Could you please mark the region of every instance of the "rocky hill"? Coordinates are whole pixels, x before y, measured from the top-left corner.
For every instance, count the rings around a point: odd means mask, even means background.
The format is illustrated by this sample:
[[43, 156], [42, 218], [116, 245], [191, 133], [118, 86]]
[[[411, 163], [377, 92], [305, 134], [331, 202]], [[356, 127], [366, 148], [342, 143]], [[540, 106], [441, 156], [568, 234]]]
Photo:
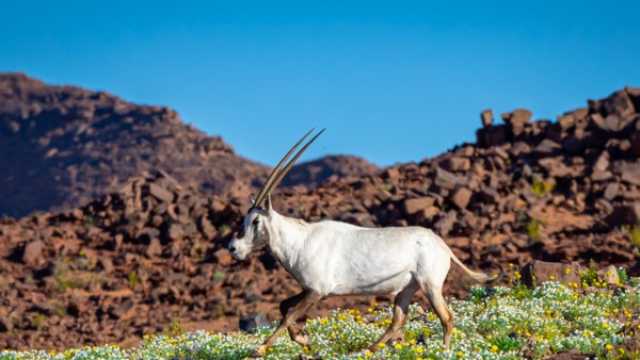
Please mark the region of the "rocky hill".
[[22, 216], [34, 210], [65, 209], [83, 204], [122, 185], [130, 177], [152, 169], [165, 171], [186, 184], [191, 184], [206, 193], [241, 195], [265, 174], [265, 167], [238, 156], [220, 137], [211, 137], [183, 123], [174, 111], [165, 107], [135, 105], [106, 93], [65, 86], [49, 86], [20, 74], [2, 74], [0, 78], [0, 167], [3, 171], [0, 177], [0, 214]]
[[[181, 184], [191, 186], [205, 194], [222, 195], [227, 198], [247, 199], [263, 180], [268, 168], [240, 156], [219, 137], [207, 135], [183, 122], [175, 111], [165, 107], [132, 104], [110, 94], [68, 86], [51, 86], [21, 74], [0, 74], [0, 186], [0, 215], [19, 217], [33, 212], [69, 209], [80, 206], [123, 185], [129, 178], [151, 170], [164, 171], [177, 179]], [[332, 156], [312, 162], [309, 167], [304, 163], [298, 164], [293, 170], [295, 177], [290, 179], [291, 184], [310, 184], [314, 186], [332, 175], [360, 174], [376, 169], [363, 160], [345, 156]]]
[[[392, 167], [366, 175], [331, 178], [314, 188], [296, 187], [280, 189], [274, 196], [276, 210], [312, 221], [326, 217], [369, 226], [386, 225], [419, 225], [434, 228], [466, 263], [489, 271], [508, 270], [510, 264], [519, 266], [533, 259], [624, 265], [634, 274], [640, 273], [640, 89], [627, 88], [579, 109], [560, 115], [556, 121], [533, 121], [529, 110], [519, 109], [500, 115], [504, 122], [496, 125], [491, 111], [483, 111], [476, 144], [463, 144], [435, 158]], [[4, 219], [0, 224], [0, 348], [22, 348], [33, 346], [48, 348], [91, 343], [136, 341], [145, 333], [161, 331], [179, 322], [185, 328], [227, 329], [236, 327], [238, 317], [257, 311], [276, 318], [278, 302], [298, 290], [296, 284], [267, 253], [257, 254], [244, 264], [232, 261], [225, 247], [242, 217], [243, 200], [202, 196], [201, 191], [165, 172], [151, 171], [142, 176], [131, 178], [125, 185], [83, 207], [58, 213], [42, 213], [16, 220]], [[372, 299], [355, 297], [327, 300], [312, 314], [337, 304], [367, 306]], [[450, 295], [464, 292], [460, 276], [453, 272], [446, 287]]]
[[487, 267], [507, 261], [521, 263], [529, 259], [594, 261], [604, 263], [636, 264], [640, 239], [640, 89], [628, 88], [617, 92], [605, 99], [587, 102], [589, 106], [561, 114], [556, 121], [532, 121], [532, 113], [524, 108], [501, 114], [504, 123], [495, 125], [492, 112], [488, 110], [481, 114], [482, 128], [478, 130], [476, 144], [463, 144], [437, 157], [386, 169], [380, 174], [361, 177], [341, 178], [312, 190], [291, 192], [280, 198], [281, 209], [301, 209], [299, 215], [311, 220], [328, 217], [366, 225], [419, 225], [432, 228], [447, 238], [450, 245], [460, 250], [460, 257], [473, 265]]
[[303, 185], [310, 188], [314, 188], [327, 181], [334, 180], [341, 177], [352, 176], [360, 177], [366, 175], [372, 175], [379, 171], [378, 167], [364, 159], [359, 157], [346, 155], [329, 155], [318, 159], [305, 162], [294, 166], [283, 181], [283, 186], [290, 186]]

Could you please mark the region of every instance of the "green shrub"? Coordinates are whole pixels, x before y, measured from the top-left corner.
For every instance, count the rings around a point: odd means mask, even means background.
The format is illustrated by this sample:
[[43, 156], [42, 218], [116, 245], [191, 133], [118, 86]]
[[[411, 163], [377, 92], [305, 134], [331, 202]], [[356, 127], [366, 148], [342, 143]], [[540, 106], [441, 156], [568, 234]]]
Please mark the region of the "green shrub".
[[535, 179], [532, 184], [531, 189], [534, 194], [539, 197], [542, 197], [550, 193], [555, 189], [555, 185], [553, 182], [549, 181], [544, 181], [537, 179]]
[[138, 275], [136, 271], [133, 271], [129, 272], [127, 277], [128, 283], [130, 288], [133, 289], [140, 283], [140, 280]]
[[640, 249], [640, 227], [639, 225], [635, 225], [628, 230], [631, 242], [636, 248]]
[[535, 242], [541, 241], [540, 240], [542, 236], [542, 223], [539, 221], [535, 219], [530, 219], [528, 223], [526, 225], [526, 231], [529, 238]]

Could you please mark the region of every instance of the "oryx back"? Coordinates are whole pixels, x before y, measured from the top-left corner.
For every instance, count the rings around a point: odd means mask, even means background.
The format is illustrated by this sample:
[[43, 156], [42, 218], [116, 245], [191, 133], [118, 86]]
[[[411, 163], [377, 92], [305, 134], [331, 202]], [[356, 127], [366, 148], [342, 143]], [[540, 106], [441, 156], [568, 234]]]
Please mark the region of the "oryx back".
[[323, 221], [318, 223], [310, 224], [312, 228], [305, 243], [304, 254], [291, 272], [301, 283], [323, 294], [330, 295], [359, 294], [397, 294], [414, 279], [421, 282], [430, 283], [437, 281], [448, 272], [450, 260], [447, 250], [442, 248], [443, 243], [432, 231], [419, 227], [402, 227], [366, 228], [335, 221]]

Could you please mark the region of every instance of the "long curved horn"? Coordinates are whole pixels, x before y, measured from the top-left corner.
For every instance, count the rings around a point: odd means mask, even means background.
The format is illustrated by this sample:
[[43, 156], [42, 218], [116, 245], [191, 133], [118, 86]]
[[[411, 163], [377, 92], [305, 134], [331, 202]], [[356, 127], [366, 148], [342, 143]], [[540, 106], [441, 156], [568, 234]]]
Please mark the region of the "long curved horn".
[[277, 174], [282, 166], [296, 149], [315, 129], [311, 129], [296, 143], [289, 150], [277, 164], [273, 168], [265, 183], [255, 198], [253, 206], [258, 206], [263, 201], [265, 196], [267, 193], [267, 189], [271, 187], [271, 184], [277, 176]]
[[319, 132], [305, 144], [287, 164], [282, 170], [278, 172], [277, 176], [266, 191], [265, 194], [270, 194], [272, 190], [276, 188], [290, 170], [297, 160], [312, 143], [327, 129], [323, 129]]

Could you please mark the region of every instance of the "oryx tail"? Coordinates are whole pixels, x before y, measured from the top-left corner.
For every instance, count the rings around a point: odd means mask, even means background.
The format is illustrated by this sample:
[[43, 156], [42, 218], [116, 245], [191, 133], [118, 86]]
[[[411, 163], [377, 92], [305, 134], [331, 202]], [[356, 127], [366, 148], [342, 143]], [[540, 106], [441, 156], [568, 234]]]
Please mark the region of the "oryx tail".
[[485, 273], [471, 270], [457, 257], [446, 243], [444, 243], [444, 240], [440, 239], [445, 247], [448, 251], [452, 260], [459, 266], [462, 268], [465, 273], [476, 281], [480, 283], [485, 283], [492, 282], [498, 279], [499, 275], [489, 275]]

